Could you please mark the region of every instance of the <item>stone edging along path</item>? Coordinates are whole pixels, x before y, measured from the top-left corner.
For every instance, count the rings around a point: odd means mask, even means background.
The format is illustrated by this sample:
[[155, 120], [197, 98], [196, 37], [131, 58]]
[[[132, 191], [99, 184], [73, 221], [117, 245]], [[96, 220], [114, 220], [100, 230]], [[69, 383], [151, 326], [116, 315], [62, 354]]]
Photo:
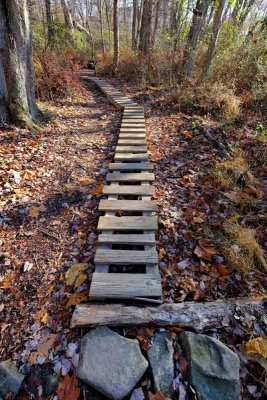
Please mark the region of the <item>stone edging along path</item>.
[[99, 218], [98, 229], [99, 233], [98, 244], [94, 260], [95, 267], [89, 295], [89, 300], [110, 299], [135, 299], [160, 298], [162, 294], [161, 281], [158, 265], [158, 256], [156, 248], [155, 233], [158, 227], [157, 216], [157, 204], [151, 200], [154, 190], [152, 184], [154, 180], [153, 166], [148, 162], [144, 109], [139, 105], [118, 91], [105, 81], [94, 77], [85, 77], [97, 85], [113, 105], [123, 111], [123, 117], [113, 163], [109, 164], [109, 171], [106, 177], [106, 184], [103, 188], [103, 194], [106, 198], [100, 201], [99, 210], [105, 214]]

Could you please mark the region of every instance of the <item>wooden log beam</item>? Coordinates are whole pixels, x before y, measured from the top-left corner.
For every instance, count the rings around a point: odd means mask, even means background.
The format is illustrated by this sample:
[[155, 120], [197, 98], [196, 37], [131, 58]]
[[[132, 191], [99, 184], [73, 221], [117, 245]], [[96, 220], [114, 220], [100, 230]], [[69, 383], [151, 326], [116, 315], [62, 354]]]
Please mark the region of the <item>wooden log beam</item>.
[[130, 306], [122, 304], [84, 304], [76, 306], [71, 322], [72, 327], [113, 326], [133, 326], [148, 325], [161, 327], [164, 326], [175, 326], [177, 327], [190, 326], [197, 331], [201, 331], [217, 327], [221, 327], [223, 325], [222, 321], [223, 317], [232, 315], [236, 312], [247, 313], [254, 315], [258, 312], [261, 314], [267, 314], [267, 300], [257, 299], [230, 300], [200, 303], [198, 302], [189, 302], [173, 304], [166, 304], [156, 307], [147, 307]]

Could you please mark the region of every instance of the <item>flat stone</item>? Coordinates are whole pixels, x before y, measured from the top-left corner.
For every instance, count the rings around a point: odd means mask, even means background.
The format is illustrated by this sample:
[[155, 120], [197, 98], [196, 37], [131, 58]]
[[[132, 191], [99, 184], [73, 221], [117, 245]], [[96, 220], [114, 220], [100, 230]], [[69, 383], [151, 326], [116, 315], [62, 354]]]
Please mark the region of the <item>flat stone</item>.
[[82, 339], [77, 374], [78, 378], [90, 385], [107, 397], [113, 399], [121, 399], [128, 395], [137, 383], [142, 377], [148, 367], [148, 363], [142, 354], [137, 340], [129, 339], [123, 337], [106, 327], [99, 327], [85, 335]]
[[190, 383], [196, 391], [199, 400], [239, 400], [240, 396], [240, 389], [239, 372], [240, 364], [238, 356], [234, 353], [226, 346], [218, 340], [205, 335], [197, 334], [190, 332], [184, 332], [180, 334], [178, 339], [186, 355], [189, 365], [189, 373]]
[[17, 395], [19, 391], [25, 376], [19, 372], [16, 366], [15, 366], [11, 360], [7, 360], [0, 363], [0, 396], [4, 397], [10, 394], [14, 396], [16, 396]]
[[174, 371], [173, 346], [171, 333], [166, 331], [167, 332], [160, 332], [155, 334], [153, 338], [152, 344], [149, 348], [147, 352], [149, 360], [152, 370], [155, 389], [160, 391], [168, 397], [171, 397], [173, 394], [173, 387]]

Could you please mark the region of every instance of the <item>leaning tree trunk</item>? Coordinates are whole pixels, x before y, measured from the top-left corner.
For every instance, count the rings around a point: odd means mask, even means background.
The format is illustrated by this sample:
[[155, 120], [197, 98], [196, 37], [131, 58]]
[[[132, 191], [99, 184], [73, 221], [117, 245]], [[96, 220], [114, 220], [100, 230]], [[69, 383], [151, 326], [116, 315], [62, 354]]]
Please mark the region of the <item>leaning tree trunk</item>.
[[203, 24], [203, 20], [206, 16], [208, 5], [208, 0], [197, 0], [196, 6], [193, 11], [193, 17], [184, 54], [183, 65], [183, 76], [190, 77], [195, 59], [195, 55], [197, 47]]
[[152, 0], [144, 0], [143, 5], [142, 22], [141, 20], [140, 38], [139, 49], [142, 55], [148, 55], [150, 51], [151, 45], [151, 35], [152, 13]]
[[73, 22], [72, 18], [67, 2], [67, 0], [61, 0], [61, 4], [64, 16], [65, 26], [71, 31], [73, 31], [74, 25], [73, 27]]
[[216, 46], [220, 29], [222, 24], [222, 17], [225, 4], [226, 0], [219, 0], [215, 13], [213, 22], [212, 35], [209, 45], [207, 55], [207, 59], [205, 67], [205, 79], [207, 79], [209, 75], [212, 62], [215, 54]]
[[116, 71], [118, 63], [119, 53], [119, 31], [118, 12], [118, 0], [114, 0], [113, 5], [113, 23], [114, 43], [114, 54], [113, 59], [114, 71]]
[[0, 109], [2, 119], [7, 119], [19, 126], [24, 127], [37, 128], [32, 121], [36, 120], [38, 113], [35, 96], [34, 73], [32, 58], [32, 48], [29, 15], [27, 4], [27, 0], [0, 0], [0, 25], [1, 31], [0, 36], [0, 95], [2, 98]]

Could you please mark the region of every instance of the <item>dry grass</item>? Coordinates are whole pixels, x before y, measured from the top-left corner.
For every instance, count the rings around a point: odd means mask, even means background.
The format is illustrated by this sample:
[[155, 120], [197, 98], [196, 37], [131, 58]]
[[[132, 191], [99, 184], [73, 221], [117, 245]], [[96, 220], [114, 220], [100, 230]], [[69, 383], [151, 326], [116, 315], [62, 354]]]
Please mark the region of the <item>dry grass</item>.
[[233, 269], [240, 270], [244, 273], [247, 273], [256, 268], [265, 269], [263, 270], [267, 271], [267, 263], [262, 249], [257, 241], [256, 236], [255, 230], [240, 225], [229, 221], [224, 225], [224, 237], [222, 243], [222, 248], [225, 256], [229, 264]]
[[250, 185], [258, 186], [259, 184], [258, 180], [254, 177], [252, 173], [249, 171], [250, 167], [247, 161], [246, 161], [244, 153], [239, 149], [234, 149], [233, 154], [227, 159], [221, 162], [216, 163], [214, 170], [214, 175], [221, 185], [227, 188], [233, 188], [236, 186], [241, 188]]

